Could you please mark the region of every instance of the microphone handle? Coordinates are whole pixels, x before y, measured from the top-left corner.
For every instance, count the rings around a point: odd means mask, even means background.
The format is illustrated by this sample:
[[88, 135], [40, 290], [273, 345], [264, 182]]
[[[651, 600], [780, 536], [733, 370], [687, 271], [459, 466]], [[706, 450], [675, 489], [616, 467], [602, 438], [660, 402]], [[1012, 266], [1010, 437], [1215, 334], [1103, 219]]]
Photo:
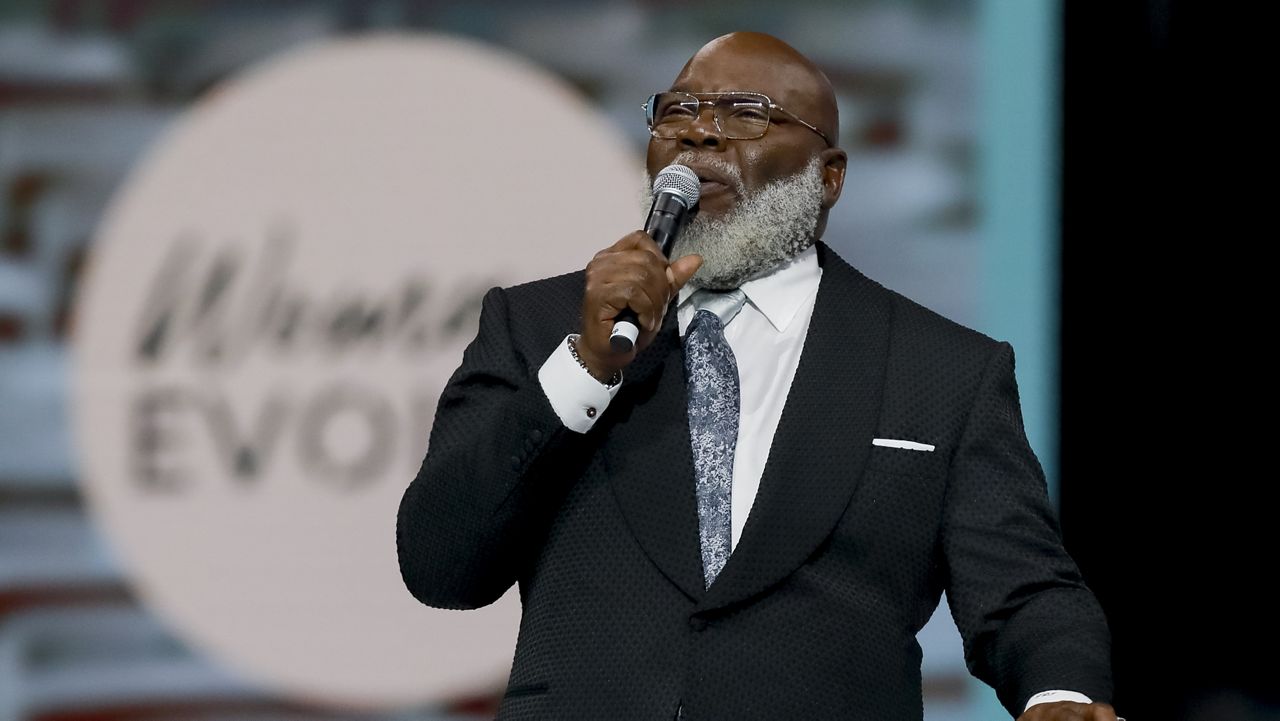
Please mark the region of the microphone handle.
[[[669, 194], [663, 193], [656, 197], [644, 230], [658, 245], [663, 255], [669, 258], [671, 247], [689, 216], [682, 201]], [[628, 306], [615, 317], [615, 323], [610, 336], [610, 347], [613, 352], [626, 353], [631, 351], [639, 334], [639, 316]]]

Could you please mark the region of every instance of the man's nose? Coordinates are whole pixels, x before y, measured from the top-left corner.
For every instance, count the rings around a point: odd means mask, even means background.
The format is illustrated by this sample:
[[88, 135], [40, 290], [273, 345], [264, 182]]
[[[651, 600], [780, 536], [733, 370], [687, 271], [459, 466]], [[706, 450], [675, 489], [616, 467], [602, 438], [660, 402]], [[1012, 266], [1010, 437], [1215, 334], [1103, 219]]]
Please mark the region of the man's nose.
[[704, 106], [696, 117], [678, 134], [677, 139], [682, 147], [688, 149], [723, 149], [725, 138], [717, 126], [712, 107]]

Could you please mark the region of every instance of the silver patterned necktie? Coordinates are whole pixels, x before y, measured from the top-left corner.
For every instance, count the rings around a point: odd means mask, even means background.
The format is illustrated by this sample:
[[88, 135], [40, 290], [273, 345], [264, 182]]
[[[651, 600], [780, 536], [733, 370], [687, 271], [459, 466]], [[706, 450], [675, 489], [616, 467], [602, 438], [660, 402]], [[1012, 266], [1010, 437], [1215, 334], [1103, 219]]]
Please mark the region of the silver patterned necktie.
[[691, 297], [696, 311], [685, 335], [685, 372], [688, 394], [688, 416], [695, 473], [701, 547], [705, 583], [708, 588], [724, 566], [731, 551], [732, 478], [740, 411], [740, 384], [735, 356], [724, 338], [723, 329], [737, 314], [745, 301], [745, 293], [739, 289], [724, 291], [700, 289]]

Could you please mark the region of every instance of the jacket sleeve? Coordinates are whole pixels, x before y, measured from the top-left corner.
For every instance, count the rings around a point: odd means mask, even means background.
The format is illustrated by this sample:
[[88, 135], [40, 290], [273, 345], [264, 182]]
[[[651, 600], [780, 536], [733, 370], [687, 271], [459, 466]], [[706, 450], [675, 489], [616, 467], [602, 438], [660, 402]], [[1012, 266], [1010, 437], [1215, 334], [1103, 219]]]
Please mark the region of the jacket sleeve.
[[506, 294], [495, 286], [484, 295], [477, 336], [466, 348], [460, 367], [454, 372], [440, 396], [424, 462], [402, 496], [396, 522], [396, 542], [400, 573], [410, 593], [424, 604], [441, 608], [472, 609], [494, 603], [515, 583], [523, 564], [530, 561], [569, 481], [579, 476], [595, 436], [568, 430], [553, 410], [538, 382], [536, 371], [513, 346]]
[[1016, 718], [1032, 694], [1049, 689], [1068, 689], [1086, 694], [1095, 701], [1111, 701], [1110, 635], [1102, 609], [1062, 545], [1058, 522], [1048, 497], [1044, 473], [1025, 435], [1014, 369], [1014, 353], [1011, 344], [1000, 341], [987, 363], [952, 461], [941, 539], [947, 574], [947, 594], [954, 619], [963, 639], [967, 666], [974, 675], [995, 688], [1002, 705]]

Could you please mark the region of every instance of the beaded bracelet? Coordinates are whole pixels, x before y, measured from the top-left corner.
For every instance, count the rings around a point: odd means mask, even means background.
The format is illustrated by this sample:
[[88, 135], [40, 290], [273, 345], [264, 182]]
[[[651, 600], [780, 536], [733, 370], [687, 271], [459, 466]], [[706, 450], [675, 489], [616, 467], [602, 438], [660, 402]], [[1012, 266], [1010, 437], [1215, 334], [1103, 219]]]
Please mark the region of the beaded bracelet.
[[[574, 341], [576, 336], [570, 335], [567, 339], [570, 352], [576, 362], [590, 374], [590, 370], [580, 357], [578, 353]], [[601, 381], [607, 388], [611, 388], [621, 382], [622, 378], [620, 369], [614, 372], [610, 379], [607, 382]], [[592, 375], [593, 379], [596, 376]]]

